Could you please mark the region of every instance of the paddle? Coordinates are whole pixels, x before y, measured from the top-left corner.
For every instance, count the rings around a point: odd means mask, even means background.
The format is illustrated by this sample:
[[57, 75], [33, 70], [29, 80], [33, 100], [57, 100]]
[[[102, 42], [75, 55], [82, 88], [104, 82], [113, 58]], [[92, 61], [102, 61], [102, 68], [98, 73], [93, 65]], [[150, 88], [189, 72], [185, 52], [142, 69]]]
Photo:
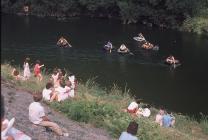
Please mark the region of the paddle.
[[129, 51], [130, 56], [131, 55], [135, 55], [133, 53]]

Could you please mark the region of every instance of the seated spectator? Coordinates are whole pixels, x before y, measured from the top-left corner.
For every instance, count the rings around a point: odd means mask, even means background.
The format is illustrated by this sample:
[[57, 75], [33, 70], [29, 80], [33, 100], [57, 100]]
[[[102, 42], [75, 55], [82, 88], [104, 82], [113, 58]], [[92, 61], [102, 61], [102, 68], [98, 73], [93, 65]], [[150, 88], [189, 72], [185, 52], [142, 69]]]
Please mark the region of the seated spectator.
[[54, 69], [53, 73], [51, 77], [52, 77], [53, 82], [54, 86], [57, 82], [59, 75], [59, 71], [58, 73], [57, 69]]
[[5, 115], [4, 117], [5, 113], [4, 102], [4, 98], [1, 94], [1, 140], [14, 140], [14, 137], [10, 135], [6, 132], [8, 132], [8, 129], [10, 129], [12, 125], [12, 123], [9, 127], [9, 124], [8, 126], [9, 122], [6, 118], [5, 120]]
[[136, 100], [136, 101], [131, 102], [127, 109], [128, 114], [129, 113], [136, 114], [136, 113], [138, 110], [140, 102], [140, 100]]
[[168, 111], [163, 117], [162, 122], [162, 126], [167, 127], [173, 127], [175, 123], [175, 118], [172, 114], [172, 113]]
[[12, 71], [12, 73], [11, 73], [13, 77], [17, 80], [27, 80], [22, 76], [20, 75], [18, 69], [17, 71], [15, 67]]
[[65, 88], [68, 92], [67, 93], [69, 97], [73, 98], [74, 96], [74, 89], [72, 89], [72, 85], [70, 81], [68, 79], [66, 82]]
[[71, 83], [71, 91], [70, 91], [72, 96], [76, 95], [75, 94], [75, 92], [77, 85], [77, 81], [74, 74], [70, 74], [68, 78]]
[[138, 139], [135, 135], [137, 134], [138, 126], [138, 124], [134, 121], [132, 122], [130, 122], [126, 132], [122, 132], [121, 137], [120, 135], [119, 140], [138, 140]]
[[57, 101], [62, 101], [68, 98], [69, 96], [68, 91], [69, 93], [70, 89], [66, 89], [65, 86], [65, 81], [63, 80], [60, 81], [60, 86], [56, 88], [55, 89], [55, 90], [57, 94], [57, 99], [56, 97]]
[[141, 109], [140, 107], [136, 113], [137, 116], [149, 117], [151, 113], [150, 108], [149, 110], [150, 106], [151, 105], [143, 105]]
[[43, 89], [42, 94], [44, 100], [49, 101], [50, 101], [52, 96], [53, 96], [54, 92], [53, 85], [51, 82], [49, 82], [45, 85], [47, 86]]
[[55, 123], [50, 120], [45, 114], [44, 108], [43, 107], [39, 102], [41, 101], [42, 97], [41, 93], [37, 93], [33, 95], [34, 102], [29, 105], [29, 120], [33, 123], [37, 125], [44, 126], [44, 127], [48, 127], [58, 135], [61, 136], [68, 136], [68, 133], [63, 133], [62, 129]]
[[160, 109], [157, 115], [156, 114], [155, 122], [159, 124], [161, 127], [162, 125], [162, 123], [164, 114], [164, 110], [165, 109], [161, 108]]

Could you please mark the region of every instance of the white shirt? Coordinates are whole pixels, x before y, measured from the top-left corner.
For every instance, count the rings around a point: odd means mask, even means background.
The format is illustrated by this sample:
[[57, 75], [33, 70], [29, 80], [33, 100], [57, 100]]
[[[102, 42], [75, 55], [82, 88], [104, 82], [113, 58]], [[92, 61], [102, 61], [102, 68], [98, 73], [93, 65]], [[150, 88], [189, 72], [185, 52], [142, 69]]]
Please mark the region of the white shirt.
[[59, 73], [55, 74], [57, 75], [52, 74], [52, 79], [53, 77], [54, 85], [56, 83], [58, 79]]
[[131, 135], [131, 134], [126, 132], [122, 132], [121, 137], [120, 135], [119, 140], [137, 140], [139, 139], [135, 136]]
[[138, 108], [138, 104], [136, 102], [132, 102], [128, 107], [128, 110], [133, 110], [137, 108]]
[[43, 99], [46, 100], [50, 100], [51, 95], [50, 97], [51, 93], [52, 95], [52, 90], [44, 88], [42, 92]]
[[32, 123], [37, 124], [39, 124], [42, 120], [41, 116], [42, 117], [45, 116], [44, 108], [43, 108], [39, 102], [34, 102], [30, 104], [29, 107], [29, 119]]
[[149, 109], [148, 108], [144, 108], [142, 112], [142, 115], [145, 117], [149, 117], [151, 113]]
[[58, 92], [58, 101], [61, 101], [66, 99], [67, 97], [68, 99], [68, 93], [65, 92], [67, 91], [66, 88], [64, 88], [60, 86], [58, 87], [54, 90]]

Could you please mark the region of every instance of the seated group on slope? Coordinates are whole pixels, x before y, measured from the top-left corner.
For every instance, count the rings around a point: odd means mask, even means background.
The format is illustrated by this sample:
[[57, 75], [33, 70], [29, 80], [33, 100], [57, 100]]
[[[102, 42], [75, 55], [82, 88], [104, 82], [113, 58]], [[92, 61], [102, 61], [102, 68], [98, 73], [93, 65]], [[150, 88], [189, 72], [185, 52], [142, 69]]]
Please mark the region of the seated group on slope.
[[62, 101], [69, 98], [74, 98], [75, 96], [75, 91], [77, 84], [77, 82], [75, 78], [75, 75], [72, 74], [71, 73], [67, 79], [66, 76], [65, 71], [64, 71], [60, 69], [55, 69], [51, 77], [51, 80], [47, 83], [45, 88], [44, 88], [42, 92], [43, 98], [44, 100], [52, 102], [53, 101]]
[[[149, 117], [151, 114], [150, 107], [149, 105], [145, 105], [141, 106], [140, 104], [140, 100], [136, 100], [136, 101], [131, 102], [128, 107], [126, 112], [130, 113], [132, 117]], [[156, 115], [155, 122], [157, 123], [161, 126], [168, 127], [174, 127], [175, 122], [175, 118], [172, 114], [171, 112], [167, 111], [167, 112], [163, 109], [162, 108], [158, 111], [160, 112]]]

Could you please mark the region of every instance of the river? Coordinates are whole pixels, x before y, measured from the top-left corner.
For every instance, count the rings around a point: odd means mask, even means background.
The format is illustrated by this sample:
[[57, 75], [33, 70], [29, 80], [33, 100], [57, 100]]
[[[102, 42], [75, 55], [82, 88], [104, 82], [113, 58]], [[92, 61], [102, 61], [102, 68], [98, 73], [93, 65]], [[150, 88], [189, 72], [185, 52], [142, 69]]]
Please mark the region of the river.
[[[25, 57], [30, 57], [33, 64], [37, 58], [46, 65], [46, 69], [51, 69], [55, 67], [65, 68], [75, 73], [78, 79], [85, 81], [90, 78], [95, 77], [98, 84], [102, 87], [110, 87], [115, 83], [124, 90], [126, 86], [135, 97], [141, 98], [145, 101], [156, 106], [162, 106], [176, 112], [180, 112], [191, 115], [196, 115], [200, 113], [208, 114], [208, 39], [203, 36], [171, 30], [166, 30], [146, 27], [142, 25], [121, 25], [120, 21], [114, 20], [84, 18], [75, 18], [64, 21], [58, 21], [52, 18], [43, 18], [6, 15], [3, 14], [1, 28], [1, 62], [13, 60], [13, 64], [22, 65]], [[109, 39], [117, 49], [122, 43], [126, 44], [135, 55], [120, 55], [115, 52], [108, 54], [103, 52], [102, 47]], [[160, 46], [160, 51], [149, 51], [138, 48], [137, 42], [132, 38], [140, 32], [142, 32], [146, 39], [152, 43]], [[182, 65], [173, 70], [169, 67], [163, 64], [163, 60], [171, 54], [181, 61]], [[73, 47], [64, 49], [56, 46], [57, 39], [62, 35], [69, 40]]]

